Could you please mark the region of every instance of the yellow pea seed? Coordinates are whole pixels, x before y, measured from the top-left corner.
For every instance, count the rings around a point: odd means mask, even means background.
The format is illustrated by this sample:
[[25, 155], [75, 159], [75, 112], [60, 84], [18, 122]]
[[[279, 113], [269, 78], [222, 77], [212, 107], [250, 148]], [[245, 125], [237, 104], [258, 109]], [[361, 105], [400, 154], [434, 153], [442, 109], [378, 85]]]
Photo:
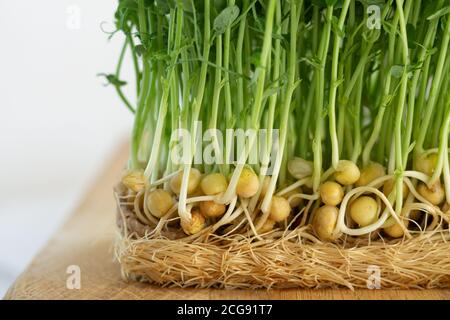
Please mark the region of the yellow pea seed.
[[367, 185], [378, 178], [383, 176], [387, 173], [386, 172], [385, 168], [380, 164], [375, 162], [372, 162], [366, 167], [362, 170], [359, 178], [356, 182], [355, 185], [358, 187]]
[[425, 184], [421, 183], [418, 187], [418, 191], [421, 196], [422, 196], [432, 204], [437, 205], [441, 204], [444, 200], [445, 196], [445, 192], [440, 181], [435, 182], [429, 189]]
[[419, 156], [415, 162], [415, 166], [417, 170], [429, 176], [432, 176], [434, 172], [436, 165], [438, 161], [438, 155], [435, 153], [431, 153], [433, 154], [423, 155]]
[[228, 186], [227, 180], [226, 179], [224, 175], [220, 173], [211, 173], [213, 174], [209, 174], [202, 179], [201, 184], [201, 188], [204, 194], [207, 195], [214, 195], [222, 193], [226, 191]]
[[314, 215], [312, 223], [313, 228], [316, 234], [321, 240], [326, 241], [331, 241], [335, 240], [335, 236], [333, 234], [334, 228], [335, 230], [338, 215], [339, 211], [337, 207], [325, 205], [317, 209]]
[[[394, 179], [390, 179], [385, 182], [383, 186], [383, 192], [386, 196], [387, 198], [394, 188], [395, 184], [395, 180]], [[404, 181], [403, 184], [402, 193], [403, 195], [403, 199], [406, 199], [409, 193], [409, 190], [406, 183]]]
[[304, 193], [301, 187], [298, 187], [284, 194], [283, 197], [287, 200], [288, 200], [291, 207], [294, 208], [295, 208], [299, 206], [303, 203], [303, 199], [298, 197], [295, 197], [293, 198], [289, 201], [289, 199], [292, 195]]
[[192, 235], [197, 233], [204, 229], [206, 225], [206, 221], [204, 216], [196, 209], [193, 209], [191, 213], [192, 217], [191, 221], [189, 221], [181, 220], [181, 226], [184, 232], [188, 235]]
[[265, 176], [263, 180], [263, 181], [262, 185], [259, 199], [260, 199], [264, 198], [266, 194], [270, 183], [271, 177], [267, 176]]
[[[196, 190], [200, 183], [201, 174], [199, 170], [195, 168], [191, 168], [189, 174], [187, 191], [188, 195], [190, 195], [197, 191]], [[178, 174], [173, 177], [170, 181], [170, 186], [173, 192], [178, 195], [180, 194], [183, 176], [183, 172], [179, 172]]]
[[337, 182], [338, 182], [343, 185], [349, 185], [353, 184], [359, 179], [360, 175], [360, 171], [356, 164], [351, 161], [347, 160], [341, 160], [338, 164], [334, 176]]
[[139, 192], [145, 189], [148, 184], [148, 180], [145, 176], [143, 170], [127, 170], [123, 175], [121, 180], [123, 184], [124, 185], [129, 189], [135, 192]]
[[263, 225], [258, 231], [259, 234], [263, 234], [269, 232], [273, 230], [276, 222], [270, 219], [267, 219]]
[[206, 217], [219, 217], [223, 215], [226, 211], [226, 207], [224, 204], [220, 204], [213, 201], [205, 201], [200, 203], [200, 212]]
[[377, 212], [378, 206], [377, 202], [372, 198], [368, 196], [362, 196], [354, 200], [350, 205], [350, 216], [359, 226], [363, 227], [369, 225], [374, 222], [377, 216]]
[[342, 187], [338, 183], [331, 181], [327, 181], [320, 186], [319, 190], [322, 201], [327, 205], [332, 206], [336, 206], [341, 203], [342, 200], [344, 196], [344, 192]]
[[303, 159], [298, 157], [294, 157], [293, 159], [288, 162], [288, 170], [291, 175], [295, 178], [297, 179], [301, 179], [303, 178], [311, 175], [313, 171], [313, 166], [314, 168], [313, 162], [309, 161]]
[[174, 201], [170, 193], [166, 191], [161, 189], [157, 189], [148, 194], [146, 203], [148, 209], [153, 216], [160, 218], [164, 216], [174, 205]]
[[[394, 238], [398, 238], [403, 236], [404, 234], [404, 232], [400, 225], [397, 223], [396, 223], [391, 226], [383, 229], [386, 234]], [[406, 221], [405, 225], [406, 227], [408, 223]]]
[[270, 214], [269, 218], [275, 222], [279, 222], [284, 220], [289, 216], [291, 209], [289, 203], [285, 198], [277, 196], [273, 196], [271, 201]]
[[249, 198], [253, 196], [257, 193], [259, 186], [259, 181], [258, 177], [251, 169], [247, 168], [243, 168], [237, 184], [236, 191], [237, 195], [244, 198]]

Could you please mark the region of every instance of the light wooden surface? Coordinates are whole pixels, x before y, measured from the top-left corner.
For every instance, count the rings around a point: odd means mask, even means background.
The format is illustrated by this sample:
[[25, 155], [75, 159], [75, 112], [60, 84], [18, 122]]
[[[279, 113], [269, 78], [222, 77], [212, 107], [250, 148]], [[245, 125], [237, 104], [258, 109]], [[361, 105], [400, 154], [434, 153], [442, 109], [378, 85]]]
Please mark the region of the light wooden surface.
[[[121, 279], [119, 265], [113, 260], [113, 245], [115, 234], [115, 205], [111, 188], [117, 180], [127, 156], [127, 147], [123, 146], [117, 153], [92, 187], [73, 215], [36, 257], [28, 268], [16, 281], [6, 294], [5, 299], [450, 299], [450, 290], [359, 290], [353, 292], [347, 289], [337, 290], [254, 290], [250, 291], [240, 290], [166, 289], [140, 283], [126, 282]], [[69, 276], [66, 269], [72, 265], [79, 266], [81, 271], [81, 289], [67, 289], [66, 283]]]

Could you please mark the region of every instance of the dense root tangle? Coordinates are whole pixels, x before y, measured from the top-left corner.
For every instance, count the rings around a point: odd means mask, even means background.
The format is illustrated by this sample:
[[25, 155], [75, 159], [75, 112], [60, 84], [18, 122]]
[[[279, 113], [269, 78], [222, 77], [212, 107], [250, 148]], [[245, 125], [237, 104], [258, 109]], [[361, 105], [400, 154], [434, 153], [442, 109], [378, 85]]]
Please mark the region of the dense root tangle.
[[[312, 199], [286, 225], [282, 224], [267, 232], [255, 235], [254, 223], [258, 218], [258, 214], [248, 212], [242, 203], [226, 214], [226, 224], [219, 219], [195, 235], [187, 235], [179, 228], [179, 219], [173, 210], [156, 224], [146, 225], [141, 222], [134, 210], [142, 194], [126, 195], [115, 192], [118, 203], [118, 223], [120, 230], [116, 245], [116, 257], [120, 261], [124, 277], [171, 287], [188, 287], [255, 288], [289, 288], [293, 287], [312, 288], [345, 287], [352, 289], [367, 288], [367, 280], [373, 267], [380, 269], [382, 288], [431, 288], [450, 287], [450, 232], [446, 229], [449, 218], [437, 209], [424, 203], [412, 202], [405, 206], [402, 219], [408, 219], [410, 212], [419, 210], [433, 217], [431, 224], [423, 229], [416, 227], [412, 238], [393, 239], [385, 235], [378, 229], [364, 236], [353, 237], [342, 234], [335, 242], [326, 242], [319, 239], [305, 217], [312, 215]], [[354, 189], [353, 195], [370, 191], [370, 187]]]

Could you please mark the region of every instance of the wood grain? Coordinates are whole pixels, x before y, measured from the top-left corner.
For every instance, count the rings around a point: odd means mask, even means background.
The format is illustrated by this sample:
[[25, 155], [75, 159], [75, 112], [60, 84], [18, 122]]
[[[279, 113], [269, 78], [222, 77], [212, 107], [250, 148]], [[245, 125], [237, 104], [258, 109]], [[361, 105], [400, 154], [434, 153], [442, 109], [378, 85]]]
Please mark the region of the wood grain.
[[[337, 290], [256, 290], [172, 289], [162, 288], [140, 283], [122, 281], [119, 265], [113, 260], [113, 244], [116, 230], [114, 225], [115, 205], [111, 188], [117, 180], [127, 157], [127, 146], [122, 146], [93, 186], [89, 189], [84, 199], [71, 217], [34, 259], [28, 268], [15, 282], [6, 294], [5, 299], [238, 299], [397, 299], [450, 299], [450, 290], [363, 290], [351, 291], [347, 289]], [[66, 283], [68, 276], [67, 267], [75, 264], [81, 268], [81, 289], [67, 289]]]

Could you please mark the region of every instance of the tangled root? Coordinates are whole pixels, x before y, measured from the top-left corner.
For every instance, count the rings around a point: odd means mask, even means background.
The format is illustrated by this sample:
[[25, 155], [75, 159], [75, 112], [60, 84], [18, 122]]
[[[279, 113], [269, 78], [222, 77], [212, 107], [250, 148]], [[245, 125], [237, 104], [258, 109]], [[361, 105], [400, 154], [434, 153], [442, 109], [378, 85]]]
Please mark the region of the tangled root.
[[356, 237], [346, 236], [334, 243], [322, 242], [315, 235], [309, 224], [299, 226], [291, 230], [276, 229], [268, 233], [256, 236], [226, 233], [220, 236], [211, 228], [206, 228], [198, 235], [187, 237], [178, 226], [176, 217], [168, 218], [163, 227], [142, 224], [134, 212], [136, 201], [119, 201], [118, 224], [120, 231], [116, 245], [116, 256], [121, 265], [124, 278], [135, 279], [167, 287], [225, 288], [229, 289], [240, 288], [254, 289], [261, 288], [336, 288], [345, 287], [350, 289], [367, 288], [370, 284], [374, 285], [374, 276], [380, 275], [379, 284], [381, 288], [403, 289], [410, 288], [437, 288], [450, 287], [450, 231], [443, 228], [419, 232], [409, 239], [385, 239], [377, 231], [365, 237]]
[[335, 244], [311, 241], [301, 233], [309, 234], [310, 230], [306, 228], [293, 231], [280, 238], [260, 241], [238, 235], [223, 237], [213, 235], [206, 241], [185, 241], [181, 239], [170, 239], [162, 236], [137, 239], [126, 238], [122, 236], [118, 239], [116, 253], [125, 277], [136, 278], [167, 287], [232, 288], [324, 288], [328, 287], [367, 288], [369, 278], [376, 269], [380, 272], [380, 284], [382, 288], [435, 288], [448, 287], [450, 282], [450, 234], [446, 232], [428, 232], [417, 237], [402, 241], [359, 243], [356, 247], [348, 243]]

